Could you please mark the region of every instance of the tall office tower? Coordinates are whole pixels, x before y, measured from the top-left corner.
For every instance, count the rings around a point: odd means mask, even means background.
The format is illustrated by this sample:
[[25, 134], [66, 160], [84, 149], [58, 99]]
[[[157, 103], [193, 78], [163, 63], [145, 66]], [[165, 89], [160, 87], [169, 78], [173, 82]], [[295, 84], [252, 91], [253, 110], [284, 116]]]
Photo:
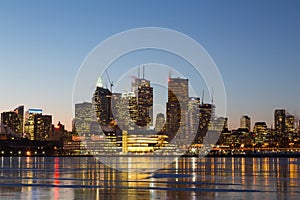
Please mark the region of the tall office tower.
[[256, 122], [253, 128], [253, 132], [255, 135], [255, 143], [257, 144], [261, 144], [261, 145], [265, 143], [265, 142], [269, 142], [270, 141], [269, 136], [270, 138], [269, 131], [269, 130], [267, 126], [266, 122]]
[[1, 133], [21, 133], [21, 122], [18, 116], [18, 114], [12, 111], [8, 112], [5, 112], [1, 113], [1, 125], [2, 123], [1, 129]]
[[203, 140], [211, 125], [212, 118], [215, 116], [213, 116], [215, 108], [215, 107], [213, 104], [203, 103], [203, 99], [202, 102], [200, 105], [200, 118], [198, 131], [194, 142], [199, 144], [203, 143]]
[[36, 114], [38, 115], [34, 115], [34, 139], [37, 140], [46, 140], [49, 136], [52, 131], [52, 116], [50, 115], [44, 115]]
[[188, 79], [174, 78], [169, 78], [168, 83], [168, 94], [167, 111], [166, 109], [167, 117], [166, 130], [169, 137], [169, 141], [172, 140], [179, 130], [181, 135], [187, 135], [185, 134], [186, 128], [186, 115], [188, 111], [189, 93], [188, 83]]
[[138, 115], [137, 104], [137, 100], [134, 93], [132, 92], [126, 92], [128, 93], [117, 94], [113, 93], [112, 110], [113, 116], [115, 120], [117, 125], [123, 130], [126, 131], [131, 130], [129, 131], [136, 130], [137, 125], [136, 124], [137, 117]]
[[155, 130], [157, 132], [165, 131], [163, 130], [165, 122], [165, 117], [163, 113], [158, 113], [156, 117]]
[[100, 125], [108, 125], [113, 120], [112, 116], [111, 105], [112, 93], [108, 89], [101, 87], [97, 87], [94, 94], [93, 99], [94, 111], [96, 114], [96, 116]]
[[294, 133], [295, 131], [295, 120], [294, 116], [290, 115], [287, 115], [285, 119], [285, 131], [288, 133]]
[[34, 140], [35, 138], [34, 134], [35, 130], [35, 116], [38, 115], [42, 115], [42, 110], [40, 109], [28, 109], [30, 110], [26, 111], [25, 116], [25, 120], [24, 131], [26, 135], [30, 140]]
[[195, 137], [197, 132], [198, 131], [200, 115], [200, 98], [192, 97], [190, 99], [189, 97], [188, 107], [188, 111], [187, 128], [187, 132], [191, 134], [194, 134]]
[[14, 112], [17, 114], [20, 121], [20, 128], [18, 133], [23, 134], [24, 130], [24, 106], [22, 105], [14, 109]]
[[1, 113], [1, 125], [2, 123], [1, 131], [4, 133], [10, 132], [19, 134], [21, 137], [23, 133], [23, 129], [24, 111], [24, 106], [19, 106], [18, 108], [14, 109], [14, 111], [5, 112]]
[[75, 104], [75, 118], [74, 120], [75, 132], [80, 135], [88, 135], [94, 132], [98, 133], [97, 130], [93, 130], [92, 127], [96, 127], [100, 125], [99, 124], [97, 121], [96, 115], [94, 107], [92, 103], [84, 102], [85, 103], [81, 103]]
[[46, 140], [49, 136], [49, 135], [52, 131], [52, 116], [50, 115], [43, 115], [41, 109], [29, 109], [25, 114], [25, 122], [24, 131], [27, 136], [30, 140]]
[[136, 97], [137, 103], [137, 107], [138, 115], [136, 121], [136, 123], [141, 130], [146, 130], [153, 126], [153, 87], [151, 87], [150, 82], [149, 80], [136, 78], [132, 83], [132, 92], [134, 92]]
[[286, 115], [285, 114], [285, 110], [283, 109], [277, 109], [276, 111], [275, 109], [274, 115], [275, 131], [275, 132], [279, 134], [283, 134], [285, 131], [285, 119]]
[[251, 130], [251, 121], [250, 117], [249, 117], [245, 115], [241, 117], [240, 120], [240, 128], [247, 129], [248, 129], [249, 133]]

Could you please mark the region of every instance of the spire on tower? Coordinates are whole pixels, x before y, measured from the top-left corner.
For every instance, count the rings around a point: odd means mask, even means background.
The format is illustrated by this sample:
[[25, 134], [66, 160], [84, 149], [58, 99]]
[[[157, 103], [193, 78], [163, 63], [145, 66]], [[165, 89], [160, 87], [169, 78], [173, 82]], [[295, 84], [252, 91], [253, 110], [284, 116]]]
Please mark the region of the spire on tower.
[[171, 75], [172, 71], [173, 70], [169, 69], [168, 79], [168, 83], [171, 79]]
[[101, 76], [100, 76], [97, 82], [97, 85], [95, 86], [99, 87], [103, 87], [102, 78]]
[[145, 75], [145, 66], [143, 64], [143, 80], [145, 77], [144, 78]]
[[212, 87], [212, 91], [211, 94], [212, 92], [211, 96], [211, 103], [213, 104], [214, 99], [213, 98], [214, 93], [213, 92], [214, 92]]

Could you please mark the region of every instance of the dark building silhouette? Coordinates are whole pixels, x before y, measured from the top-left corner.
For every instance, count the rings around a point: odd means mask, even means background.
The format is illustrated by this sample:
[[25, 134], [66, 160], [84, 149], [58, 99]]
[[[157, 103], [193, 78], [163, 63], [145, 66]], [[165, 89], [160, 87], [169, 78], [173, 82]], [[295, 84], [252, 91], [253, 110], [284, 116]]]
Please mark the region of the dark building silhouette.
[[2, 132], [6, 132], [11, 131], [11, 132], [19, 134], [21, 136], [22, 136], [24, 129], [23, 131], [24, 123], [24, 106], [20, 106], [17, 108], [13, 110], [15, 111], [5, 112], [1, 113], [1, 116]]
[[19, 133], [23, 134], [24, 132], [24, 106], [22, 105], [14, 109], [14, 112], [17, 114], [20, 121], [20, 129], [18, 133]]
[[48, 138], [52, 131], [52, 116], [50, 115], [41, 115], [39, 114], [34, 116], [34, 139], [37, 140], [45, 140]]
[[278, 134], [283, 134], [285, 131], [285, 124], [286, 126], [285, 120], [286, 116], [285, 111], [284, 109], [277, 109], [276, 111], [275, 109], [274, 116], [275, 132]]
[[1, 132], [3, 133], [7, 133], [11, 132], [16, 133], [20, 133], [21, 131], [21, 122], [18, 116], [18, 114], [12, 111], [8, 112], [5, 112], [1, 113], [1, 125], [2, 123]]
[[132, 85], [132, 90], [135, 94], [136, 99], [137, 103], [137, 108], [136, 106], [137, 112], [136, 123], [140, 129], [148, 130], [153, 124], [153, 87], [151, 87], [150, 81], [145, 79], [144, 79], [137, 78], [133, 80]]
[[174, 78], [169, 78], [168, 83], [168, 100], [166, 108], [167, 118], [166, 127], [166, 131], [169, 137], [169, 141], [173, 139], [176, 134], [180, 134], [178, 131], [181, 130], [181, 135], [186, 133], [186, 115], [188, 111], [189, 93], [188, 83], [188, 79]]
[[112, 115], [111, 106], [112, 93], [108, 89], [101, 87], [97, 87], [94, 94], [93, 98], [93, 102], [94, 110], [96, 114], [97, 119], [101, 126], [102, 125], [106, 125], [110, 123], [113, 119]]
[[209, 126], [211, 121], [213, 117], [215, 107], [213, 104], [203, 103], [203, 99], [202, 102], [200, 105], [200, 115], [199, 126], [196, 137], [195, 138], [194, 142], [199, 144], [203, 143], [203, 140], [206, 135], [207, 131], [209, 130]]

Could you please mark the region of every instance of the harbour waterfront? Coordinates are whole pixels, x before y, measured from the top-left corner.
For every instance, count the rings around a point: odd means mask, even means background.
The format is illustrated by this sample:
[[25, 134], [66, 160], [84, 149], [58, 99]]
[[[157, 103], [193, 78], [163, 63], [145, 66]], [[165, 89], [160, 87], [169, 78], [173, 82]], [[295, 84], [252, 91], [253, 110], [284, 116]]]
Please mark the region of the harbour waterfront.
[[237, 157], [213, 157], [201, 158], [189, 157], [175, 159], [173, 163], [162, 169], [152, 173], [128, 173], [115, 170], [104, 165], [96, 159], [92, 157], [0, 157], [0, 199], [257, 199], [261, 198], [268, 199], [299, 199], [300, 195], [300, 158], [289, 158], [283, 157], [279, 158], [271, 157], [267, 158]]

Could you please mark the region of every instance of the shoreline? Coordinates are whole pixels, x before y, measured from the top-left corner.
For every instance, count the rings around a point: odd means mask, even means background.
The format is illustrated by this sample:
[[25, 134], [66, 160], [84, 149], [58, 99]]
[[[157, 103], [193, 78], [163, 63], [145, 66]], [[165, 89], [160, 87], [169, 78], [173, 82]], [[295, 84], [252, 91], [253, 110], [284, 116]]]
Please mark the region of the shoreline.
[[201, 158], [208, 157], [208, 158], [219, 157], [224, 158], [229, 157], [227, 158], [234, 157], [242, 157], [240, 158], [246, 157], [244, 158], [253, 157], [258, 157], [262, 158], [267, 157], [265, 158], [273, 157], [278, 158], [285, 157], [292, 158], [296, 158], [300, 157], [300, 153], [281, 153], [277, 154], [259, 153], [252, 153], [250, 154], [244, 154], [224, 155], [208, 155], [200, 157], [196, 155], [184, 155], [180, 156], [174, 155], [32, 155], [28, 156], [24, 155], [1, 155], [0, 157], [136, 157], [147, 157], [151, 158], [158, 157], [166, 157], [170, 158], [172, 157], [176, 158], [178, 157], [187, 158], [191, 157], [192, 158]]

